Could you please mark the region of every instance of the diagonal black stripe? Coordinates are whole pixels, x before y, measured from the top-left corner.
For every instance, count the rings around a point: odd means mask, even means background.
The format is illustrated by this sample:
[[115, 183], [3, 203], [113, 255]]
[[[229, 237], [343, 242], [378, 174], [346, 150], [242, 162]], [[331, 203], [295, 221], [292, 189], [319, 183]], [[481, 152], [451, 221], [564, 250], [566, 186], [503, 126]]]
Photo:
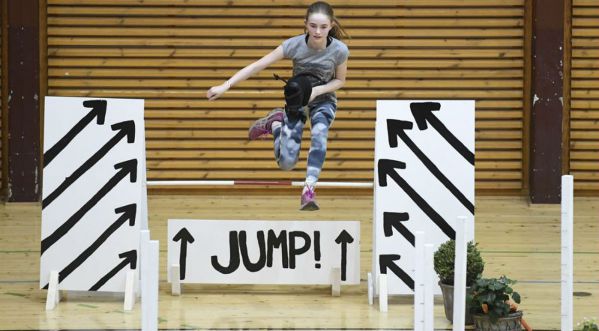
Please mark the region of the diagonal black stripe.
[[450, 145], [470, 163], [473, 165], [475, 164], [474, 154], [458, 139], [450, 132], [447, 128], [435, 115], [431, 113], [428, 118], [429, 122], [445, 139]]
[[[136, 209], [136, 204], [132, 204], [124, 207], [118, 208], [114, 211], [118, 213], [124, 211], [126, 211], [112, 224], [87, 248], [75, 259], [68, 265], [64, 269], [59, 272], [59, 283], [67, 277], [84, 262], [124, 223], [128, 220], [130, 220], [130, 225], [134, 225]], [[47, 283], [44, 289], [48, 287]]]
[[418, 206], [449, 238], [455, 240], [455, 230], [419, 195], [397, 172], [393, 166], [396, 164], [403, 164], [403, 163], [396, 161], [384, 159], [380, 159], [378, 163], [379, 181], [381, 186], [387, 186], [386, 180], [382, 181], [380, 177], [390, 176]]
[[[134, 137], [134, 131], [135, 125], [133, 121], [127, 121], [126, 124], [131, 126], [126, 129], [120, 129], [110, 140], [85, 162], [69, 176], [51, 193], [42, 201], [42, 210], [50, 204], [59, 196], [71, 185], [94, 165], [114, 147], [124, 137], [131, 134], [129, 130], [133, 130], [132, 136]], [[116, 128], [114, 124], [112, 128]]]
[[122, 269], [128, 265], [131, 265], [131, 269], [135, 269], [136, 265], [137, 253], [136, 249], [132, 251], [120, 254], [119, 257], [124, 257], [124, 260], [104, 276], [95, 284], [88, 291], [97, 291], [107, 282], [113, 277]]
[[420, 130], [427, 130], [427, 122], [429, 122], [440, 135], [459, 153], [470, 163], [474, 165], [475, 161], [473, 153], [469, 151], [467, 147], [452, 134], [447, 128], [433, 113], [433, 111], [439, 111], [442, 105], [438, 102], [412, 102], [410, 105], [411, 112]]
[[105, 116], [107, 103], [106, 100], [88, 100], [83, 103], [84, 107], [94, 108], [89, 112], [74, 126], [54, 145], [45, 152], [44, 155], [43, 166], [46, 167], [79, 133], [97, 116], [97, 124], [103, 124]]
[[455, 240], [455, 230], [444, 220], [442, 216], [437, 213], [411, 186], [400, 176], [398, 174], [392, 175], [398, 184], [429, 218], [451, 239]]
[[466, 208], [474, 215], [474, 205], [464, 195], [438, 168], [418, 147], [407, 135], [404, 130], [399, 129], [396, 133], [401, 139], [412, 151], [425, 166], [459, 201]]
[[42, 254], [57, 241], [63, 236], [90, 210], [109, 192], [124, 178], [130, 173], [132, 183], [136, 181], [137, 162], [136, 158], [116, 165], [115, 168], [122, 167], [100, 190], [64, 223], [50, 235], [42, 240], [41, 245], [41, 254]]
[[387, 270], [389, 269], [405, 283], [410, 289], [414, 290], [414, 280], [402, 269], [394, 261], [399, 259], [401, 255], [388, 254], [390, 255], [379, 255], [379, 266], [381, 274], [387, 274]]
[[408, 228], [404, 226], [401, 222], [410, 220], [408, 213], [401, 213], [383, 212], [383, 219], [384, 233], [387, 238], [393, 235], [392, 227], [395, 227], [398, 231], [411, 245], [415, 247], [415, 237]]

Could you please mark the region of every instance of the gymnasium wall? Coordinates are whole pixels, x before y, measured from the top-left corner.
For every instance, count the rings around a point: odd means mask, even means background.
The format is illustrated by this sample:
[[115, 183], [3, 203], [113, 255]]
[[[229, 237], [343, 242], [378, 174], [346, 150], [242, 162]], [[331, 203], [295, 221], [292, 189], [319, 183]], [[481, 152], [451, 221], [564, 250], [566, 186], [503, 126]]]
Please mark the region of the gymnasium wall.
[[[6, 152], [5, 141], [5, 121], [4, 98], [4, 94], [0, 93], [1, 97], [0, 98], [0, 173], [0, 197], [2, 197], [4, 190], [1, 188], [4, 188], [5, 182], [6, 171], [5, 166], [5, 156]], [[4, 5], [0, 2], [0, 91], [5, 91], [2, 87], [4, 80], [5, 76], [3, 71], [4, 67], [2, 64], [3, 60], [4, 49], [3, 40], [4, 38], [3, 33], [4, 35], [3, 19]]]
[[595, 0], [573, 0], [572, 6], [571, 55], [571, 107], [569, 127], [569, 168], [575, 179], [575, 188], [581, 190], [599, 192], [599, 3]]
[[[290, 61], [283, 61], [236, 87], [217, 102], [206, 101], [205, 93], [210, 86], [223, 82], [235, 72], [276, 47], [286, 38], [302, 33], [305, 8], [312, 1], [283, 1], [261, 0], [242, 1], [124, 0], [47, 0], [48, 95], [146, 99], [148, 180], [223, 180], [227, 179], [276, 180], [303, 180], [309, 135], [306, 129], [299, 167], [292, 172], [279, 172], [273, 158], [271, 141], [247, 142], [247, 129], [252, 122], [272, 109], [283, 105], [282, 83], [271, 78], [274, 73], [289, 77]], [[321, 180], [372, 182], [375, 104], [376, 99], [476, 99], [476, 186], [478, 190], [506, 189], [520, 191], [526, 186], [523, 171], [526, 167], [524, 97], [525, 0], [409, 0], [339, 1], [331, 1], [340, 21], [351, 37], [347, 42], [351, 52], [346, 86], [338, 92], [339, 108], [329, 140], [329, 150]]]

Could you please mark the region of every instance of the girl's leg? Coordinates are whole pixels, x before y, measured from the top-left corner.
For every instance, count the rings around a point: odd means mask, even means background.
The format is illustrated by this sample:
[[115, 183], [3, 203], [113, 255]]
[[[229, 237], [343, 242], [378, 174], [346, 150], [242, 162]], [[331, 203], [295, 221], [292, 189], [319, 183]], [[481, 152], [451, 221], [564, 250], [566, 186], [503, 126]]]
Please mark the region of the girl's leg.
[[320, 175], [326, 154], [328, 135], [329, 128], [335, 116], [336, 106], [333, 102], [324, 102], [313, 107], [310, 114], [311, 124], [311, 145], [308, 156], [308, 161], [306, 179], [304, 188], [302, 192], [300, 210], [318, 210], [320, 206], [316, 203], [315, 196], [314, 187]]
[[299, 155], [304, 124], [300, 118], [289, 118], [286, 113], [282, 125], [277, 124], [273, 125], [274, 149], [275, 158], [280, 169], [285, 170], [289, 170], [293, 169], [299, 159]]
[[325, 160], [327, 147], [328, 133], [330, 127], [334, 119], [336, 110], [336, 105], [331, 102], [323, 102], [312, 109], [310, 116], [311, 124], [311, 145], [308, 156], [307, 172], [306, 177], [306, 185], [314, 186], [318, 180]]

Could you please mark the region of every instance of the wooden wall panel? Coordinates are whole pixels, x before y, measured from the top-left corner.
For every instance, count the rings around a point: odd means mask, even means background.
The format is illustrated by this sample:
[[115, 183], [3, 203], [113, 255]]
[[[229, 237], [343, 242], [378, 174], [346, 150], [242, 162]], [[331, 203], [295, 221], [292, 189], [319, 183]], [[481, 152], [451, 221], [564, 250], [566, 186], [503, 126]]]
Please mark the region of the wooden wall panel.
[[5, 81], [4, 66], [3, 64], [4, 60], [4, 44], [3, 42], [5, 38], [4, 33], [4, 26], [5, 4], [0, 1], [0, 95], [3, 97], [0, 97], [0, 197], [4, 196], [5, 188], [6, 174], [7, 168], [5, 164], [6, 158], [5, 136], [6, 114], [4, 98], [5, 97], [5, 93], [2, 87]]
[[570, 173], [575, 177], [575, 189], [599, 193], [599, 2], [592, 0], [573, 0], [572, 9], [571, 97], [570, 130], [570, 158], [569, 163]]
[[[238, 0], [205, 1], [197, 0], [48, 0], [47, 13], [48, 57], [48, 95], [141, 98], [146, 99], [146, 123], [148, 178], [152, 180], [183, 179], [210, 179], [303, 180], [309, 135], [307, 130], [298, 169], [291, 172], [278, 171], [273, 159], [271, 141], [247, 142], [247, 129], [254, 120], [283, 103], [282, 84], [272, 79], [273, 73], [289, 77], [291, 62], [282, 61], [229, 91], [223, 98], [215, 102], [207, 102], [204, 95], [209, 87], [225, 80], [236, 71], [276, 47], [286, 38], [302, 33], [303, 16], [310, 1]], [[321, 180], [372, 182], [373, 176], [375, 101], [379, 99], [476, 99], [476, 189], [522, 189], [524, 120], [523, 102], [524, 42], [524, 0], [362, 0], [344, 1], [331, 1], [342, 24], [353, 38], [346, 40], [350, 49], [347, 84], [339, 93], [339, 110], [330, 135], [329, 151]]]

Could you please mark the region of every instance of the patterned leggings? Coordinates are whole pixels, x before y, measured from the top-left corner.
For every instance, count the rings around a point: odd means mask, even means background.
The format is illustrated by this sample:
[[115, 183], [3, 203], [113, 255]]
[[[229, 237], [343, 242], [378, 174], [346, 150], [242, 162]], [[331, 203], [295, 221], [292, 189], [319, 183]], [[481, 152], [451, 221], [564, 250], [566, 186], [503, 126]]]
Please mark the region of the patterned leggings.
[[[307, 172], [306, 177], [306, 184], [313, 186], [318, 180], [326, 155], [328, 131], [335, 117], [336, 108], [336, 104], [330, 101], [324, 101], [313, 105], [308, 105], [309, 109], [311, 128], [311, 145], [308, 156]], [[274, 150], [275, 158], [280, 168], [284, 170], [289, 170], [293, 169], [299, 158], [304, 123], [300, 119], [290, 120], [285, 113], [284, 124], [273, 131], [274, 141]]]

